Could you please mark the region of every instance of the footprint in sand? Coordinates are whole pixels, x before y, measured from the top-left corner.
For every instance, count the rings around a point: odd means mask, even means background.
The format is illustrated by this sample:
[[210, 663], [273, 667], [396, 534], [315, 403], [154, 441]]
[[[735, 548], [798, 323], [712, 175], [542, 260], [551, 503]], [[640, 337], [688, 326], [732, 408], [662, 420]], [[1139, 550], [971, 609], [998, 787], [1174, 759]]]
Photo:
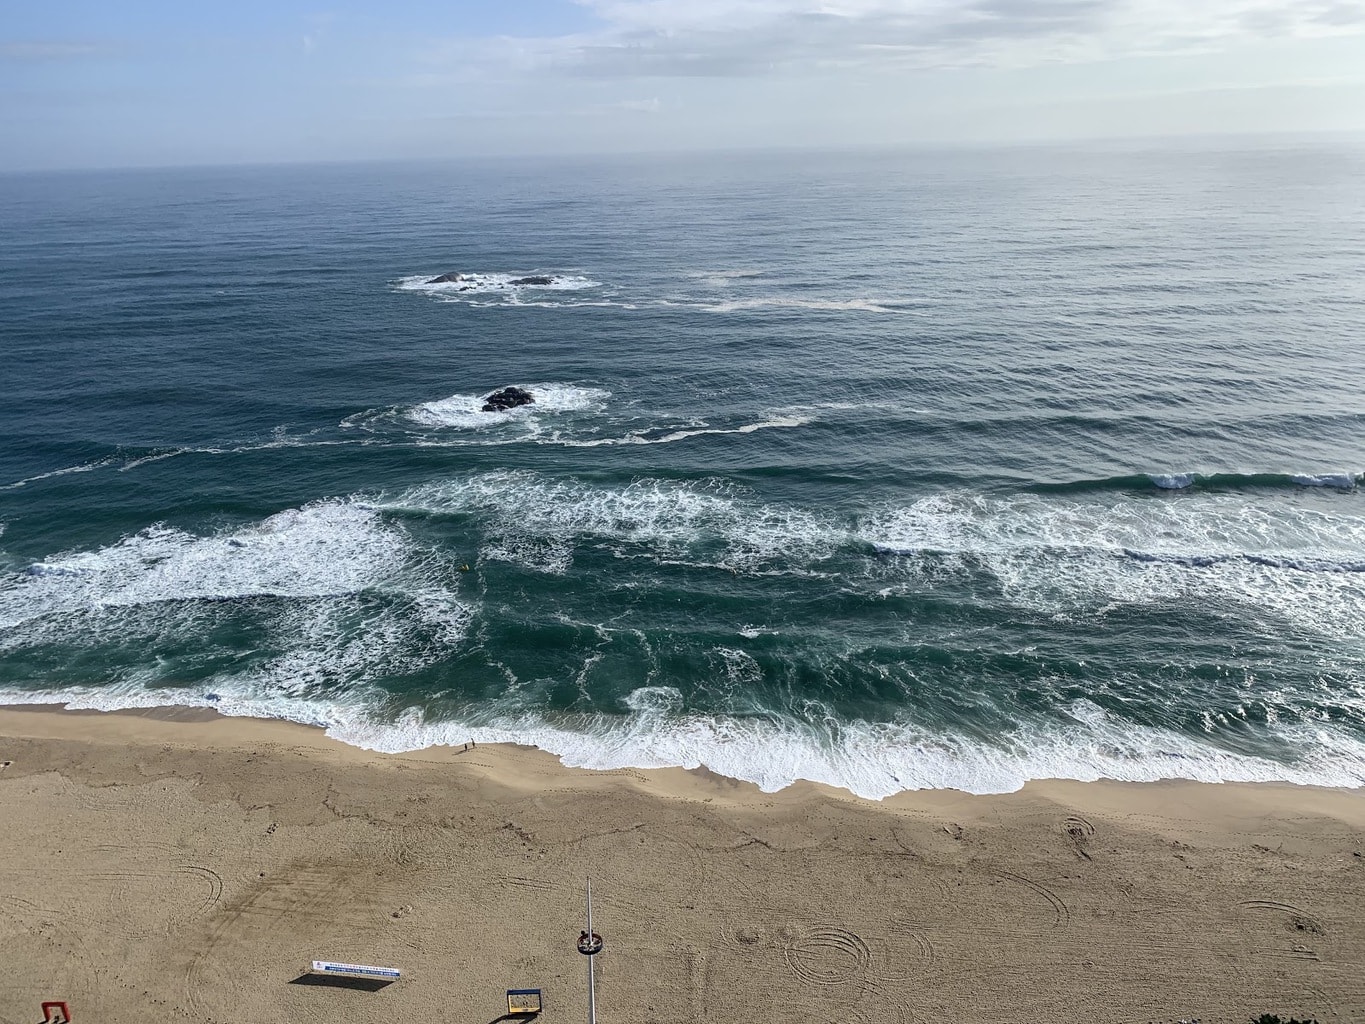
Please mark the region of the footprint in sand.
[[1085, 818], [1078, 816], [1069, 816], [1061, 820], [1061, 828], [1075, 853], [1081, 858], [1088, 861], [1092, 859], [1086, 848], [1096, 832], [1094, 825]]

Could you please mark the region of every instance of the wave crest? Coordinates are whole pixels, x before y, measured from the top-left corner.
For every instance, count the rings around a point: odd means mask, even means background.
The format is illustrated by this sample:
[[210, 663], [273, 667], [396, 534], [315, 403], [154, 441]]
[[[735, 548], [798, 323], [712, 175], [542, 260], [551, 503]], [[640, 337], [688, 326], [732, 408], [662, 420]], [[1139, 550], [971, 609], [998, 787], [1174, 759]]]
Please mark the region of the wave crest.
[[0, 652], [102, 652], [97, 672], [112, 684], [121, 681], [143, 687], [210, 671], [230, 688], [234, 681], [253, 688], [304, 693], [317, 686], [343, 686], [356, 678], [413, 671], [446, 655], [463, 637], [473, 612], [446, 583], [454, 576], [435, 553], [417, 547], [400, 527], [385, 521], [379, 510], [355, 501], [327, 501], [278, 513], [251, 526], [204, 536], [157, 524], [102, 548], [56, 555], [0, 578]]
[[842, 533], [822, 518], [801, 510], [740, 499], [720, 488], [645, 479], [617, 488], [550, 479], [525, 471], [497, 471], [466, 479], [424, 486], [384, 502], [386, 507], [440, 514], [475, 514], [484, 532], [483, 556], [547, 572], [565, 573], [572, 563], [574, 546], [582, 542], [622, 543], [643, 547], [656, 559], [682, 560], [733, 570], [752, 570], [791, 562], [808, 563], [829, 556]]
[[858, 536], [879, 551], [916, 560], [944, 557], [991, 572], [1007, 600], [1048, 613], [1103, 609], [1118, 604], [1148, 605], [1185, 599], [1222, 602], [1271, 613], [1298, 627], [1340, 640], [1357, 639], [1365, 629], [1365, 582], [1360, 581], [1361, 551], [1365, 549], [1365, 517], [1282, 504], [1249, 503], [1235, 494], [1204, 494], [1173, 502], [1150, 499], [1064, 500], [1039, 495], [997, 499], [972, 494], [943, 494], [873, 514], [858, 524]]
[[1365, 473], [1343, 470], [1310, 472], [1221, 472], [1203, 473], [1194, 471], [1138, 474], [1070, 481], [1063, 483], [1033, 484], [1030, 489], [1036, 493], [1077, 493], [1111, 491], [1140, 491], [1153, 489], [1183, 491], [1289, 490], [1307, 487], [1351, 491], [1365, 483]]

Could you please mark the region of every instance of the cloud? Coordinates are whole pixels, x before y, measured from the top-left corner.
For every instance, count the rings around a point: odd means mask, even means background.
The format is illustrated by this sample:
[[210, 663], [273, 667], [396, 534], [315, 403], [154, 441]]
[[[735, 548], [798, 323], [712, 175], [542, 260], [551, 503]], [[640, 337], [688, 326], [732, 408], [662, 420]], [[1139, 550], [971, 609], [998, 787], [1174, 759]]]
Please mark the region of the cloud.
[[602, 22], [600, 31], [556, 38], [499, 40], [497, 46], [522, 66], [550, 67], [588, 77], [737, 77], [826, 68], [920, 68], [974, 66], [1014, 67], [1056, 62], [1082, 62], [1129, 56], [1216, 50], [1258, 39], [1355, 33], [1365, 29], [1365, 3], [1360, 0], [576, 0]]

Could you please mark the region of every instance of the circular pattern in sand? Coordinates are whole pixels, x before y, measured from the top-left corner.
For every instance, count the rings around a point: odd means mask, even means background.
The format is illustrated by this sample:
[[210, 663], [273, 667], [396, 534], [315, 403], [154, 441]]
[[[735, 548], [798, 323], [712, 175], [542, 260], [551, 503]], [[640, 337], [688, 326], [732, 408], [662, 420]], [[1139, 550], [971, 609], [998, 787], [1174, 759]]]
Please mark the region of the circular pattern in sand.
[[797, 977], [808, 983], [822, 985], [836, 985], [849, 983], [866, 973], [870, 959], [870, 952], [866, 944], [857, 934], [841, 928], [826, 926], [814, 928], [790, 937], [783, 950], [788, 966]]

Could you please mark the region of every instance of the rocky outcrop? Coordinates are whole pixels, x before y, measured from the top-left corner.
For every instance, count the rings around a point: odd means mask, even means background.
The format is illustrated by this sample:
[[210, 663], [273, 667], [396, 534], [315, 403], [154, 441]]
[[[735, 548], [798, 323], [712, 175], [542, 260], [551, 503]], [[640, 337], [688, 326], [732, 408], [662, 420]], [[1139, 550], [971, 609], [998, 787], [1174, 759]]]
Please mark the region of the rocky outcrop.
[[[533, 275], [524, 277], [507, 280], [504, 285], [497, 285], [496, 279], [490, 282], [485, 280], [485, 284], [494, 287], [501, 287], [505, 286], [516, 287], [528, 286], [535, 287], [542, 287], [557, 284], [559, 279], [550, 275]], [[427, 285], [448, 284], [463, 284], [471, 287], [480, 282], [476, 275], [451, 272], [428, 279]]]
[[500, 412], [534, 403], [534, 397], [529, 391], [515, 386], [511, 386], [494, 392], [486, 396], [481, 412]]

